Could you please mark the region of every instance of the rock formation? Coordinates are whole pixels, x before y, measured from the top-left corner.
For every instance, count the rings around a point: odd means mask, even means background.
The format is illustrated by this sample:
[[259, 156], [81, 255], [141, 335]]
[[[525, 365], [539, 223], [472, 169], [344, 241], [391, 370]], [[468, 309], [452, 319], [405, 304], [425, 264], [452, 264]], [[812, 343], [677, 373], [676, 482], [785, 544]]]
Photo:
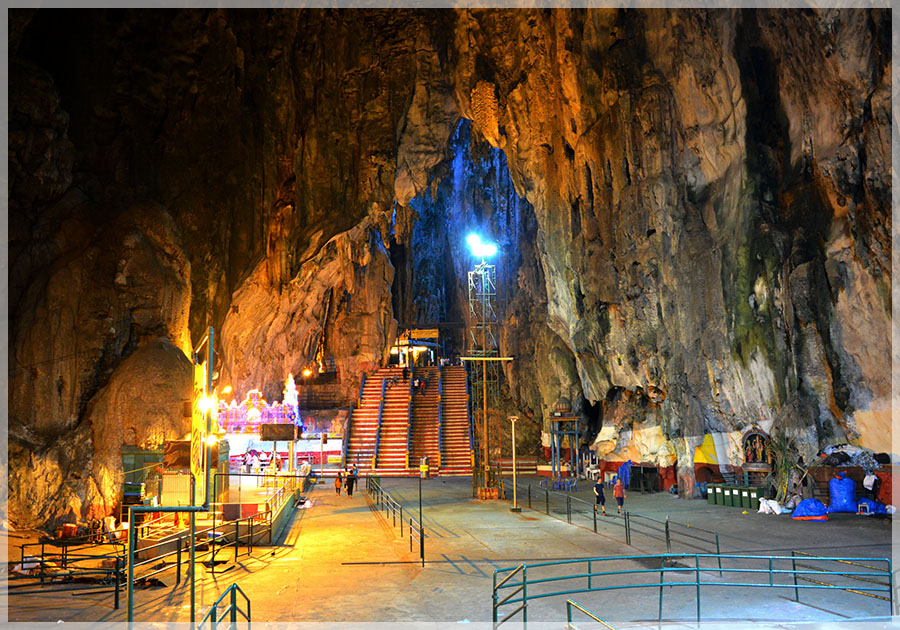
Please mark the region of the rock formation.
[[[478, 225], [499, 240], [506, 297], [501, 345], [518, 360], [505, 369], [504, 408], [519, 413], [522, 447], [536, 452], [547, 411], [563, 396], [587, 417], [603, 408], [589, 435], [604, 456], [677, 464], [684, 490], [692, 487], [694, 449], [708, 432], [734, 436], [750, 427], [783, 428], [801, 438], [808, 454], [837, 439], [889, 451], [890, 393], [890, 13], [883, 10], [280, 10], [74, 11], [10, 10], [10, 520], [17, 526], [108, 511], [121, 476], [120, 444], [151, 445], [186, 432], [181, 402], [190, 396], [190, 349], [210, 324], [217, 328], [220, 381], [277, 395], [286, 374], [308, 363], [322, 334], [350, 397], [363, 371], [384, 356], [399, 323], [464, 317], [465, 230]], [[155, 385], [142, 388], [133, 382], [144, 371]], [[723, 454], [727, 463], [740, 464], [738, 452]]]

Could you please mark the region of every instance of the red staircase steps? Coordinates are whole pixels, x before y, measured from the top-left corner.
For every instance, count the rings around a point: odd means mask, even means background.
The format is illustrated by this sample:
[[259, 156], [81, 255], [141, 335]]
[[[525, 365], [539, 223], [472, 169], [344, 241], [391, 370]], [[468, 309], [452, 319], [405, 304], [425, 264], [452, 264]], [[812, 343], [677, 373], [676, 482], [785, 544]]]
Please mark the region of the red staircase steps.
[[427, 380], [427, 385], [423, 394], [413, 394], [412, 419], [412, 441], [410, 455], [410, 468], [418, 472], [418, 466], [422, 457], [428, 457], [431, 474], [436, 475], [440, 473], [440, 453], [438, 423], [440, 400], [440, 388], [439, 383], [441, 376], [439, 368], [435, 367], [414, 368], [414, 377]]
[[402, 368], [389, 368], [375, 372], [378, 378], [395, 379], [396, 383], [388, 386], [385, 392], [385, 400], [382, 416], [382, 425], [376, 465], [377, 470], [383, 474], [405, 474], [407, 470], [407, 443], [409, 424], [409, 380], [402, 380]]
[[466, 369], [462, 366], [447, 366], [442, 368], [443, 392], [441, 404], [444, 427], [443, 432], [443, 451], [441, 461], [441, 475], [472, 475], [472, 459], [469, 436], [468, 397], [466, 389]]
[[359, 407], [354, 410], [351, 422], [349, 441], [347, 447], [346, 464], [356, 464], [360, 471], [371, 470], [378, 424], [378, 413], [381, 394], [382, 379], [377, 377], [377, 373], [368, 377], [365, 382]]

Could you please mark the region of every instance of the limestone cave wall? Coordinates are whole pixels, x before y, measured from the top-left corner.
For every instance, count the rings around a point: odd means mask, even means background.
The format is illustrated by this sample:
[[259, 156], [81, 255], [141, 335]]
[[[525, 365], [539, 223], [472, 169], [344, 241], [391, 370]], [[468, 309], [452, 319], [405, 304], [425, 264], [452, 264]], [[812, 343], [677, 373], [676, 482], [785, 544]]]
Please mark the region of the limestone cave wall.
[[691, 487], [693, 450], [705, 433], [782, 428], [801, 438], [807, 452], [838, 439], [890, 451], [890, 12], [876, 9], [778, 10], [40, 10], [9, 10], [9, 169], [10, 285], [9, 516], [17, 527], [107, 513], [118, 499], [121, 444], [152, 446], [189, 432], [183, 402], [192, 398], [190, 351], [209, 325], [216, 327], [219, 382], [278, 394], [285, 373], [308, 364], [322, 335], [349, 394], [356, 390], [361, 372], [383, 358], [399, 323], [456, 317], [463, 303], [466, 261], [461, 239], [469, 225], [491, 231], [504, 251], [503, 350], [520, 358], [505, 370], [504, 404], [530, 420], [522, 447], [534, 449], [548, 409], [564, 395], [581, 411], [603, 402], [598, 452], [677, 464], [686, 489]]

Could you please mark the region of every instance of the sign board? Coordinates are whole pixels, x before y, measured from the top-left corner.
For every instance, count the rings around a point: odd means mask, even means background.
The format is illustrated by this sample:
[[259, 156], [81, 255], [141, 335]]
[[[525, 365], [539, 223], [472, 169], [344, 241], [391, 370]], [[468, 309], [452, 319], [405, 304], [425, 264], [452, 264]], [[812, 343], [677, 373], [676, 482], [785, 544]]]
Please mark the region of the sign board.
[[260, 424], [260, 441], [296, 441], [298, 438], [296, 425], [285, 423], [280, 423], [276, 424]]
[[336, 455], [332, 455], [330, 454], [328, 455], [327, 456], [327, 464], [331, 464], [335, 463], [340, 464], [342, 460], [342, 456], [340, 454]]

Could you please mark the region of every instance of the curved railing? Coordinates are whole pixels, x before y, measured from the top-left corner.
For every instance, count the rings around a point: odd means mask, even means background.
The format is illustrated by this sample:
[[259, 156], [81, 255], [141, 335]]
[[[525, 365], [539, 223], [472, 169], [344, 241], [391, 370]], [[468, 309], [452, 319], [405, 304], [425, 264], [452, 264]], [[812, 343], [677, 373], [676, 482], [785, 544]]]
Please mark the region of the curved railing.
[[[528, 603], [537, 599], [583, 593], [641, 588], [653, 588], [659, 591], [658, 616], [661, 624], [664, 587], [693, 587], [696, 592], [696, 622], [701, 622], [701, 587], [737, 587], [742, 589], [761, 587], [794, 589], [794, 600], [799, 602], [800, 589], [820, 589], [849, 592], [883, 599], [889, 603], [889, 612], [894, 613], [892, 560], [884, 558], [815, 557], [817, 563], [838, 563], [840, 570], [830, 570], [818, 566], [808, 567], [796, 561], [805, 559], [794, 556], [768, 556], [701, 554], [660, 554], [655, 555], [600, 557], [526, 564], [495, 570], [493, 575], [492, 616], [495, 628], [521, 611], [523, 623], [527, 622]], [[717, 582], [701, 576], [701, 572], [715, 572], [714, 568], [702, 566], [701, 561], [731, 564], [719, 570], [726, 575]], [[615, 570], [595, 570], [609, 564], [617, 566], [629, 562], [630, 568]], [[500, 607], [518, 605], [511, 612], [499, 619]], [[839, 577], [856, 581], [852, 584], [839, 583]], [[841, 565], [863, 568], [868, 570], [846, 570]], [[884, 569], [873, 567], [873, 563], [884, 563]], [[637, 583], [641, 575], [652, 579]], [[606, 577], [610, 583], [596, 583]], [[572, 572], [559, 573], [571, 566]], [[750, 578], [742, 578], [741, 574], [749, 574]]]

